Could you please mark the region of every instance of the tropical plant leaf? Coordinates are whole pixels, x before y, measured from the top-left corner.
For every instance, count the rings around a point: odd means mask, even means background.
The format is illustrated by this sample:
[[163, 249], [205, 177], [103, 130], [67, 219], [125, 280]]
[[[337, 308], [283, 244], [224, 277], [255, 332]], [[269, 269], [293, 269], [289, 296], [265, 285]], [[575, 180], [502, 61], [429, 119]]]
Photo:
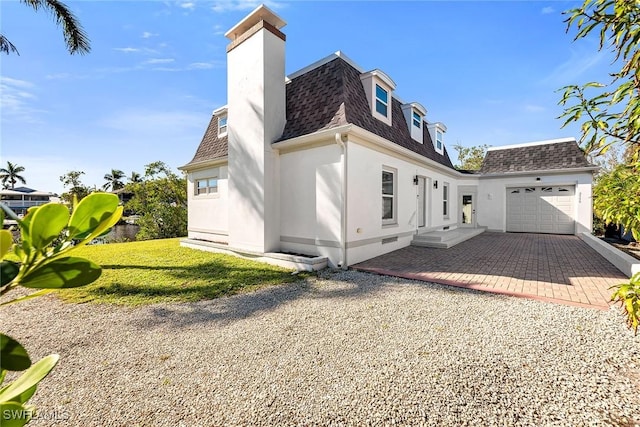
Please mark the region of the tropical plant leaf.
[[69, 239], [81, 239], [85, 238], [89, 235], [99, 226], [112, 217], [118, 208], [119, 200], [117, 196], [113, 194], [103, 193], [92, 193], [80, 201], [74, 209], [69, 222]]
[[29, 231], [32, 246], [37, 250], [41, 250], [53, 241], [58, 236], [68, 223], [69, 219], [69, 213], [68, 208], [61, 204], [55, 203], [48, 203], [40, 207], [34, 214], [29, 225]]
[[11, 261], [0, 261], [0, 286], [4, 286], [12, 281], [17, 275], [19, 271], [19, 264]]
[[41, 290], [31, 293], [31, 294], [20, 297], [7, 301], [0, 303], [0, 306], [2, 306], [20, 302], [41, 296], [50, 293], [54, 291], [54, 289], [41, 289]]
[[101, 274], [101, 267], [87, 259], [78, 257], [65, 257], [54, 259], [44, 264], [31, 271], [20, 281], [20, 285], [28, 288], [51, 289], [56, 289], [77, 287], [86, 285], [98, 279]]
[[0, 230], [0, 259], [4, 258], [4, 257], [10, 250], [13, 243], [13, 237], [11, 232], [7, 230]]
[[22, 427], [30, 421], [33, 415], [33, 411], [30, 406], [24, 405], [18, 402], [7, 401], [5, 402], [0, 402], [0, 417], [2, 427]]
[[18, 403], [25, 393], [27, 393], [43, 379], [48, 375], [58, 362], [59, 355], [55, 354], [52, 354], [38, 361], [29, 368], [19, 377], [13, 382], [6, 387], [0, 390], [0, 402], [17, 401]]
[[14, 339], [4, 334], [0, 333], [0, 369], [11, 371], [23, 371], [31, 366], [31, 361], [27, 352], [21, 344]]

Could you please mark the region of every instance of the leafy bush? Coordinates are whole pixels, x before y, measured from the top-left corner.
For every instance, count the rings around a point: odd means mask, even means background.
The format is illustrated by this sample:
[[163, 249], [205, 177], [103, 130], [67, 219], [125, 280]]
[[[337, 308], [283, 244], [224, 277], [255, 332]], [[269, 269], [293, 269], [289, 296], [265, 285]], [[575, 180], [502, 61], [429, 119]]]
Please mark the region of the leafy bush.
[[640, 273], [635, 273], [629, 282], [615, 286], [614, 285], [615, 291], [611, 298], [615, 302], [620, 302], [624, 310], [629, 327], [633, 329], [636, 335], [640, 324]]
[[[14, 243], [11, 232], [7, 230], [0, 230], [0, 297], [19, 286], [39, 290], [31, 294], [1, 303], [3, 305], [22, 301], [42, 295], [56, 289], [79, 287], [94, 282], [101, 274], [101, 268], [89, 260], [81, 257], [69, 256], [69, 252], [106, 233], [122, 216], [122, 208], [116, 195], [95, 192], [74, 205], [73, 213], [64, 205], [52, 203], [30, 208], [26, 216], [21, 220], [9, 209], [2, 205], [3, 209], [17, 221], [21, 234], [20, 242]], [[60, 357], [56, 354], [50, 355], [33, 364], [25, 348], [16, 340], [0, 332], [0, 403], [1, 425], [21, 427], [32, 419], [35, 408], [27, 403], [36, 391], [38, 385], [53, 369]], [[24, 372], [12, 382], [5, 385], [4, 380], [9, 371]], [[4, 212], [0, 209], [0, 221], [4, 221]], [[10, 254], [16, 261], [5, 259]]]

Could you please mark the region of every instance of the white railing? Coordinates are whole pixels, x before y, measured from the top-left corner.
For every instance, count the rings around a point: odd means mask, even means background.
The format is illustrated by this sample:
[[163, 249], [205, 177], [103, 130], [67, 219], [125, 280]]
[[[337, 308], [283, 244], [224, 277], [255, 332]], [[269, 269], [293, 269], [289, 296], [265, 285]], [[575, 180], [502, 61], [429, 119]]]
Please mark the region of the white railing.
[[30, 201], [24, 200], [26, 201], [18, 200], [1, 200], [1, 202], [9, 207], [24, 207], [24, 208], [43, 205], [49, 202], [48, 200], [34, 201]]

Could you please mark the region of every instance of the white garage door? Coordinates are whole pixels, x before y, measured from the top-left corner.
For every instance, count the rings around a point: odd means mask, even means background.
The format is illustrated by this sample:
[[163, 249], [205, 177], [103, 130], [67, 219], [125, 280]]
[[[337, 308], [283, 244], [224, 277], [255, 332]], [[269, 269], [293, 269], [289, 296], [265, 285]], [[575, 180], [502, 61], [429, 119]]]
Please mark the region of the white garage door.
[[533, 187], [507, 188], [506, 209], [506, 232], [521, 232], [563, 234], [575, 234], [574, 208], [575, 198], [575, 186], [549, 186], [547, 187]]

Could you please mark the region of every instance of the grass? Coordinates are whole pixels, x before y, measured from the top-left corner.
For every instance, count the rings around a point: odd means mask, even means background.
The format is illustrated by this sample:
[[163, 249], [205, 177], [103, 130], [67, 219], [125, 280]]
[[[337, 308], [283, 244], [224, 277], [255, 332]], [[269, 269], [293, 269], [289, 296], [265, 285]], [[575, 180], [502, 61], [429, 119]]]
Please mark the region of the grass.
[[87, 246], [73, 251], [72, 255], [88, 258], [103, 267], [102, 276], [95, 282], [87, 286], [73, 289], [62, 290], [57, 294], [65, 301], [79, 303], [91, 302], [136, 306], [168, 302], [190, 302], [216, 298], [253, 290], [266, 286], [296, 281], [300, 277], [292, 276], [289, 270], [227, 255], [218, 254], [186, 248], [179, 246], [179, 239], [167, 239], [146, 241]]

